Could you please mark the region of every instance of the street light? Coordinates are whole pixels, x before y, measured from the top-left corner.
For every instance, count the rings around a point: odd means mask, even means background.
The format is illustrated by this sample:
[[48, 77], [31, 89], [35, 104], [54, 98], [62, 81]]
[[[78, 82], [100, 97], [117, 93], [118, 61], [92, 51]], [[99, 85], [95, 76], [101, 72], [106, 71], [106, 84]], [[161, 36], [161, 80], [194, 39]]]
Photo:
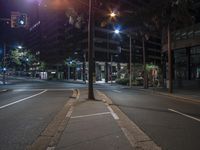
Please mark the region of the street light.
[[119, 34], [121, 32], [117, 29], [116, 28], [114, 32], [116, 33], [114, 34]]
[[4, 49], [3, 62], [3, 85], [7, 84], [6, 83], [6, 44], [4, 42]]
[[22, 49], [22, 46], [20, 45], [16, 47], [19, 49]]
[[[117, 15], [116, 11], [110, 11], [108, 14], [109, 18], [107, 24], [107, 32], [106, 30], [107, 34], [107, 50], [106, 55], [107, 55], [105, 63], [105, 82], [107, 83], [109, 80], [110, 73], [108, 73], [113, 70], [111, 70], [109, 71], [108, 66], [108, 62], [110, 59], [109, 55], [110, 53], [109, 41], [110, 43], [109, 39], [110, 41], [109, 34], [109, 29], [110, 31], [109, 26], [110, 25], [114, 24], [112, 22], [112, 20], [115, 20]], [[112, 83], [112, 80], [110, 77], [111, 81]], [[112, 63], [111, 64], [112, 66]]]
[[111, 18], [114, 18], [118, 15], [113, 11], [109, 14]]
[[[130, 34], [122, 33], [123, 34], [127, 35], [129, 38], [129, 57], [130, 55], [129, 59], [130, 67], [129, 80], [129, 84], [130, 88], [132, 85], [132, 38]], [[117, 34], [121, 33], [119, 29], [115, 29], [114, 32], [116, 34]]]

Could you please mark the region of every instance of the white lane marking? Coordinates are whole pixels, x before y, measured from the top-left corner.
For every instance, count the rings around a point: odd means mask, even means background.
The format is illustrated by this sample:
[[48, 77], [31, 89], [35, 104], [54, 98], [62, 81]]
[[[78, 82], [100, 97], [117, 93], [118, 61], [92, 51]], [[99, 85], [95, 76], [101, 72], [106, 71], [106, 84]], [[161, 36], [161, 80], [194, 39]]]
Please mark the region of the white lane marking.
[[168, 109], [168, 110], [181, 115], [189, 118], [197, 121], [200, 122], [200, 119], [194, 117], [180, 112], [172, 109]]
[[46, 92], [48, 90], [45, 90], [37, 94], [24, 98], [11, 103], [1, 106], [0, 105], [0, 109], [2, 109], [15, 104], [29, 99], [37, 96], [42, 94]]
[[9, 90], [5, 89], [3, 90], [1, 91], [4, 92], [5, 92]]
[[70, 118], [71, 115], [73, 111], [74, 107], [72, 106], [69, 110], [65, 118]]
[[77, 116], [71, 117], [72, 119], [79, 118], [89, 117], [93, 116], [97, 116], [101, 115], [112, 114], [109, 112], [102, 112], [104, 113], [99, 113], [86, 115]]
[[17, 89], [12, 91], [39, 91], [43, 90], [54, 91], [61, 91], [74, 90], [72, 89]]
[[112, 90], [112, 91], [117, 93], [121, 93], [121, 91], [117, 90]]
[[114, 112], [110, 106], [107, 106], [107, 107], [115, 120], [119, 120], [119, 118], [115, 112]]

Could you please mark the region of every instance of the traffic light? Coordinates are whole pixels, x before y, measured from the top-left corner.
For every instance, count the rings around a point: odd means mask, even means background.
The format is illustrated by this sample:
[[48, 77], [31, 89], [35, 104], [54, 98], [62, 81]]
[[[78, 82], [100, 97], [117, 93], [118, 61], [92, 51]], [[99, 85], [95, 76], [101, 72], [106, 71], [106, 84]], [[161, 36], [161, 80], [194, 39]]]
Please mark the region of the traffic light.
[[15, 12], [11, 12], [11, 28], [17, 28], [21, 27], [25, 28], [28, 27], [28, 18], [26, 13]]
[[22, 13], [24, 14], [21, 13], [17, 20], [17, 23], [18, 27], [27, 27], [27, 14]]

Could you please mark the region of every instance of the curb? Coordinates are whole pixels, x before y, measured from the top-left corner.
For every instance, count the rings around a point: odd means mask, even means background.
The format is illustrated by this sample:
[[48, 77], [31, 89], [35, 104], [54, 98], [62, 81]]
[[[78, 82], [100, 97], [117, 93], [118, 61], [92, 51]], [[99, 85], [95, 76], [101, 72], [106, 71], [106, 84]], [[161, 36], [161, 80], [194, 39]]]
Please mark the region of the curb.
[[116, 113], [119, 118], [120, 119], [116, 120], [119, 126], [123, 132], [125, 136], [135, 150], [161, 150], [163, 149], [159, 146], [147, 135], [131, 120], [114, 104], [113, 104], [112, 100], [103, 93], [98, 90], [97, 91], [97, 92], [100, 96], [102, 101], [111, 107], [112, 111], [113, 109], [114, 113]]
[[[172, 94], [162, 92], [156, 91], [151, 91], [154, 93], [152, 94], [161, 95], [174, 98], [179, 99], [179, 101], [190, 102], [191, 102], [195, 103], [200, 104], [200, 100], [195, 99], [191, 98], [183, 97], [184, 96], [179, 96]], [[148, 92], [147, 90], [141, 89], [140, 88], [141, 91]]]
[[63, 132], [67, 125], [74, 107], [78, 101], [79, 96], [80, 94], [79, 90], [75, 89], [74, 91], [73, 89], [73, 93], [72, 97], [69, 97], [69, 99], [67, 103], [64, 106], [56, 115], [53, 119], [44, 130], [31, 145], [29, 145], [25, 148], [28, 150], [49, 150], [54, 150], [59, 141], [61, 137]]

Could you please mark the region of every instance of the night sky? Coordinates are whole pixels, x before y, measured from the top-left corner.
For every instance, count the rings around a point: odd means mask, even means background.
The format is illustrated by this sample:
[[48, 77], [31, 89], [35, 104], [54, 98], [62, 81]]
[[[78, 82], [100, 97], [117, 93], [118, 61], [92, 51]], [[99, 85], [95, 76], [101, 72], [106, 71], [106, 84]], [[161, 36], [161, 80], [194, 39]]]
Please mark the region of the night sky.
[[[2, 51], [3, 43], [6, 43], [9, 50], [9, 47], [13, 47], [15, 45], [23, 43], [24, 38], [26, 31], [26, 30], [22, 28], [12, 29], [11, 30], [10, 23], [11, 22], [1, 21], [0, 22], [0, 55], [2, 55]], [[10, 18], [11, 11], [17, 11], [25, 13], [29, 12], [29, 11], [31, 8], [31, 1], [34, 1], [32, 0], [0, 0], [0, 18]]]

